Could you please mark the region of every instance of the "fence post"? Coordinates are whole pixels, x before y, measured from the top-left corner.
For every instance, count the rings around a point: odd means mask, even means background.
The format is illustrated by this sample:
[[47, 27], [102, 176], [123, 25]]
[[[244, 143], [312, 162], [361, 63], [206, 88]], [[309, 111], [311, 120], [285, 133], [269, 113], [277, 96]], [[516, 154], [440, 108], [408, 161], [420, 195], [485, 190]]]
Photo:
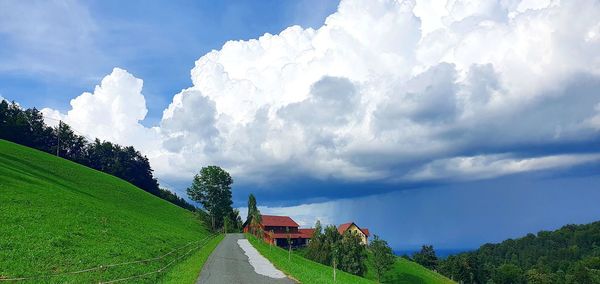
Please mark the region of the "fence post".
[[334, 256], [333, 263], [333, 282], [336, 283], [336, 261]]

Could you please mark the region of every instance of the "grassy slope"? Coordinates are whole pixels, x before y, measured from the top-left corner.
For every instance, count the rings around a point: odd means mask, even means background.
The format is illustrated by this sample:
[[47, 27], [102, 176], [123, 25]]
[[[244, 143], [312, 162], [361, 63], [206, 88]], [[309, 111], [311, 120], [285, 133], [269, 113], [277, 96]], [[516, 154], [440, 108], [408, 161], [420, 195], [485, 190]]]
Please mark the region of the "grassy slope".
[[[0, 140], [0, 277], [6, 278], [60, 273], [94, 267], [103, 264], [116, 263], [155, 257], [187, 243], [208, 237], [209, 233], [192, 213], [149, 194], [120, 179], [42, 152]], [[113, 267], [106, 270], [47, 278], [38, 278], [32, 282], [98, 282], [134, 275], [158, 269], [180, 256], [180, 250], [157, 261]], [[142, 282], [157, 282], [164, 274], [155, 274], [142, 278]]]
[[180, 263], [167, 272], [165, 276], [161, 279], [160, 283], [195, 283], [199, 275], [203, 265], [213, 251], [224, 237], [222, 234], [214, 238], [208, 243], [190, 257]]
[[[426, 268], [416, 263], [397, 256], [395, 263], [390, 270], [382, 278], [382, 283], [399, 283], [422, 284], [445, 283], [454, 283], [454, 282], [442, 275]], [[376, 281], [377, 277], [372, 266], [372, 255], [369, 255], [368, 267], [368, 271], [365, 277]]]
[[[331, 267], [320, 264], [307, 259], [293, 252], [292, 255], [291, 260], [288, 260], [288, 252], [285, 250], [275, 246], [271, 247], [267, 244], [251, 235], [247, 234], [246, 235], [250, 242], [262, 255], [268, 259], [279, 269], [302, 283], [333, 283], [333, 270]], [[370, 280], [363, 278], [340, 271], [337, 272], [337, 283], [374, 283]]]

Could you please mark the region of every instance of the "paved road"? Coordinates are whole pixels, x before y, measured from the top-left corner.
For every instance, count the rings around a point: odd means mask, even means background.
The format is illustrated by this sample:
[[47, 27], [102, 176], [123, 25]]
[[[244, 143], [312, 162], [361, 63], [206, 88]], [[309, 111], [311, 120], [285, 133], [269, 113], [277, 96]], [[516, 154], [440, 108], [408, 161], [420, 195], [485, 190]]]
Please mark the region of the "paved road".
[[295, 282], [287, 278], [276, 279], [261, 275], [256, 273], [248, 258], [238, 244], [236, 240], [244, 239], [243, 234], [228, 234], [225, 237], [209, 257], [204, 265], [197, 283], [244, 283], [253, 284], [272, 283], [276, 284], [283, 283], [287, 284]]

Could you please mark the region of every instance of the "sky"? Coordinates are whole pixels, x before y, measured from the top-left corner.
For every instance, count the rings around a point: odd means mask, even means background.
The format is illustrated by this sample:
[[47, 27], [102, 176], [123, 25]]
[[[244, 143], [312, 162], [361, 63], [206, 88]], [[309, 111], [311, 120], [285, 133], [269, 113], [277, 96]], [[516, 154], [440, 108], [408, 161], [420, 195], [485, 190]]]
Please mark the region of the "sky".
[[596, 1], [511, 0], [449, 1], [358, 0], [308, 1], [82, 1], [0, 1], [0, 96], [25, 106], [41, 109], [51, 125], [61, 118], [79, 133], [135, 147], [148, 157], [161, 185], [183, 196], [194, 174], [204, 165], [220, 165], [232, 174], [234, 205], [243, 211], [249, 193], [256, 194], [262, 213], [289, 215], [308, 228], [318, 219], [329, 225], [352, 221], [387, 240], [395, 250], [411, 250], [428, 243], [439, 249], [466, 249], [572, 223], [586, 223], [600, 219], [600, 173], [600, 3]]

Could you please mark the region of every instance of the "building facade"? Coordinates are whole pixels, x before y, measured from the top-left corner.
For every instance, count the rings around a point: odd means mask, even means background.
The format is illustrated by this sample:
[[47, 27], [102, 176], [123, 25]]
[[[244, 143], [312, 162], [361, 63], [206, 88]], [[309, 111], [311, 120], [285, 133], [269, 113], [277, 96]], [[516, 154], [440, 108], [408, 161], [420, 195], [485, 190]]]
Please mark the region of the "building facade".
[[354, 222], [352, 222], [348, 223], [342, 224], [338, 226], [338, 232], [342, 235], [347, 231], [353, 232], [358, 234], [361, 238], [361, 243], [365, 245], [369, 244], [368, 243], [368, 239], [370, 234], [368, 229], [366, 228], [361, 228], [357, 226]]
[[310, 240], [315, 229], [300, 229], [298, 224], [294, 220], [287, 216], [261, 215], [261, 221], [260, 228], [252, 228], [251, 225], [250, 218], [245, 222], [243, 229], [244, 233], [253, 233], [258, 231], [262, 231], [262, 237], [265, 242], [286, 248], [288, 247], [288, 238], [293, 248], [306, 246]]

